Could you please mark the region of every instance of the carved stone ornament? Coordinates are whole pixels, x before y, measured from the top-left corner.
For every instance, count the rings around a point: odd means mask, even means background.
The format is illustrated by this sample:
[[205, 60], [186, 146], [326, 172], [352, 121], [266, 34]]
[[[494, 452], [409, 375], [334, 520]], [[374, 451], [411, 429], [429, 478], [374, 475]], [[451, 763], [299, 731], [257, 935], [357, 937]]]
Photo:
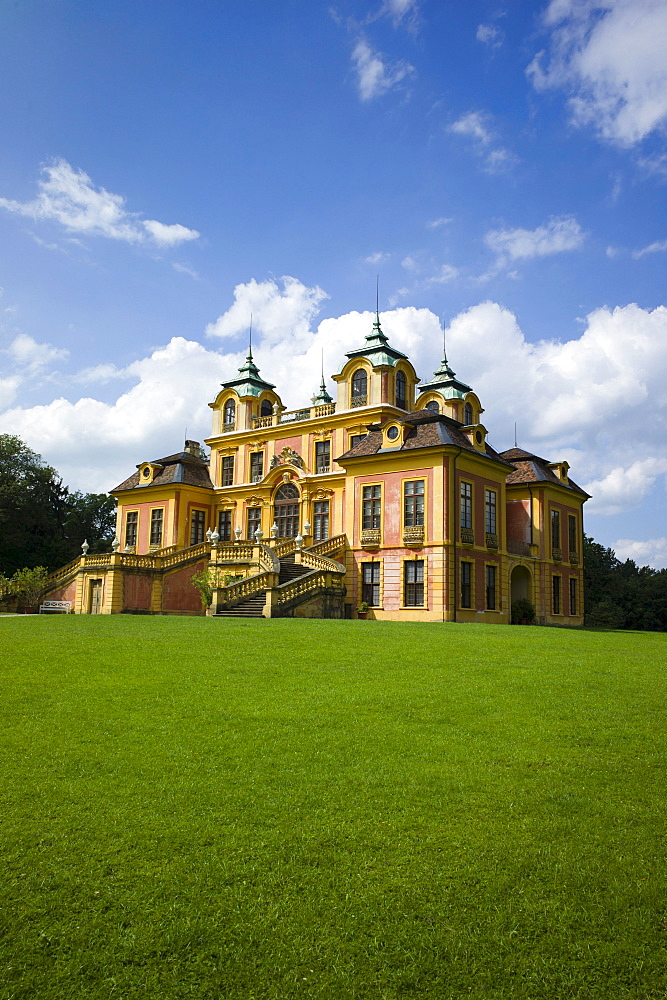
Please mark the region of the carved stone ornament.
[[300, 455], [288, 446], [287, 446], [282, 449], [281, 454], [283, 461], [291, 464], [299, 468], [303, 468], [304, 463]]
[[218, 505], [220, 510], [233, 510], [237, 505], [237, 500], [230, 500], [225, 502]]
[[291, 477], [290, 473], [286, 472], [284, 472], [282, 478], [283, 482], [287, 483], [291, 481]]
[[248, 506], [259, 506], [265, 504], [266, 501], [261, 497], [257, 495], [254, 495], [246, 498], [245, 503]]
[[333, 427], [328, 429], [324, 429], [320, 430], [314, 432], [313, 436], [319, 438], [329, 438], [333, 437], [334, 431]]
[[282, 459], [279, 455], [275, 454], [272, 458], [269, 467], [270, 471], [273, 470], [282, 464]]
[[319, 500], [325, 500], [329, 499], [334, 496], [334, 491], [326, 489], [320, 488], [313, 494], [311, 499], [318, 501]]
[[250, 443], [250, 448], [255, 451], [259, 451], [267, 444], [267, 440], [258, 440]]

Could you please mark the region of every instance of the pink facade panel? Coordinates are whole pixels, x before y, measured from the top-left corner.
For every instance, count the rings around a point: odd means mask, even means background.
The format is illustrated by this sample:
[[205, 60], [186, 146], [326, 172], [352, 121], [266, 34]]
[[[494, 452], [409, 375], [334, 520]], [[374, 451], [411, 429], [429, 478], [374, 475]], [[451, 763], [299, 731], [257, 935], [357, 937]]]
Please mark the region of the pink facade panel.
[[166, 612], [202, 612], [202, 607], [199, 593], [191, 582], [194, 574], [207, 568], [207, 561], [203, 561], [184, 567], [166, 575], [163, 582], [162, 603], [162, 609]]
[[150, 574], [125, 572], [123, 580], [123, 609], [135, 610], [150, 610], [152, 585], [152, 578]]

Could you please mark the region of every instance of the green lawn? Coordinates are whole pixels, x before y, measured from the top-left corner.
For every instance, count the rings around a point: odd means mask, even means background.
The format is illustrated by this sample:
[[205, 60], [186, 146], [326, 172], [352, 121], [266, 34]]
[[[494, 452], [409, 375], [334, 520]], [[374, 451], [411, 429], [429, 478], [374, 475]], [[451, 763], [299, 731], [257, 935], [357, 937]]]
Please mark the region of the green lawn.
[[666, 634], [597, 633], [539, 628], [362, 622], [210, 620], [201, 618], [46, 616], [4, 619], [0, 628], [2, 749], [0, 782], [3, 866], [0, 939], [1, 1000], [81, 1000], [91, 998], [250, 1000], [389, 998], [642, 1000], [667, 997], [667, 904], [664, 881], [667, 834]]

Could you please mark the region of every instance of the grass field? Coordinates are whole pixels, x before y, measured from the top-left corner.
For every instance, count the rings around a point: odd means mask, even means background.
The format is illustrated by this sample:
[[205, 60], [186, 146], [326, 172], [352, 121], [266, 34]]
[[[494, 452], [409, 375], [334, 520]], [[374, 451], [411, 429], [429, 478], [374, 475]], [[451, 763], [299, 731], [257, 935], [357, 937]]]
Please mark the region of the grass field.
[[0, 780], [3, 868], [0, 986], [1, 1000], [112, 998], [232, 1000], [446, 998], [528, 1000], [656, 1000], [667, 996], [666, 635], [654, 633], [593, 633], [540, 628], [351, 622], [45, 616], [4, 619], [0, 627], [2, 758]]

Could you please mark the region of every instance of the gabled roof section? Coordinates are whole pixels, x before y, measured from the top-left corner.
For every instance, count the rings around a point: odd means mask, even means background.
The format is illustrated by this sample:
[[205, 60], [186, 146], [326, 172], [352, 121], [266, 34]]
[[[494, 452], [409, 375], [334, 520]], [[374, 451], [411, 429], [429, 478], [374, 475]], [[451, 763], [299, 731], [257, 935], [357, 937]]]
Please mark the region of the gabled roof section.
[[251, 349], [250, 347], [245, 363], [239, 370], [239, 377], [221, 384], [223, 389], [234, 388], [239, 397], [250, 396], [258, 397], [262, 391], [275, 389], [275, 385], [267, 382], [261, 378], [259, 370], [254, 362]]
[[[409, 428], [400, 447], [391, 451], [407, 451], [424, 448], [451, 446], [506, 466], [509, 470], [513, 467], [487, 443], [484, 452], [479, 451], [462, 431], [462, 424], [450, 417], [425, 410], [419, 410], [399, 418], [391, 417], [392, 422], [400, 422]], [[376, 455], [381, 451], [383, 437], [380, 424], [368, 426], [369, 434], [354, 447], [335, 460], [340, 464], [344, 464], [348, 460]]]
[[407, 355], [391, 347], [386, 336], [381, 329], [378, 309], [376, 309], [376, 318], [371, 332], [366, 337], [366, 346], [357, 350], [347, 352], [346, 357], [350, 359], [357, 358], [367, 358], [374, 367], [382, 365], [395, 367], [397, 360], [407, 360]]
[[563, 482], [549, 466], [547, 460], [519, 448], [512, 448], [501, 453], [502, 458], [514, 466], [515, 471], [508, 476], [506, 481], [508, 485], [517, 484], [547, 483], [559, 486], [565, 489], [569, 489], [587, 498], [591, 497], [568, 476], [568, 482]]
[[155, 486], [163, 486], [177, 484], [199, 487], [206, 489], [213, 489], [213, 485], [209, 477], [208, 462], [201, 458], [188, 452], [184, 451], [153, 461], [150, 465], [163, 467], [154, 476], [150, 484], [146, 485], [141, 484], [139, 470], [110, 492], [113, 493], [136, 489], [145, 489]]

